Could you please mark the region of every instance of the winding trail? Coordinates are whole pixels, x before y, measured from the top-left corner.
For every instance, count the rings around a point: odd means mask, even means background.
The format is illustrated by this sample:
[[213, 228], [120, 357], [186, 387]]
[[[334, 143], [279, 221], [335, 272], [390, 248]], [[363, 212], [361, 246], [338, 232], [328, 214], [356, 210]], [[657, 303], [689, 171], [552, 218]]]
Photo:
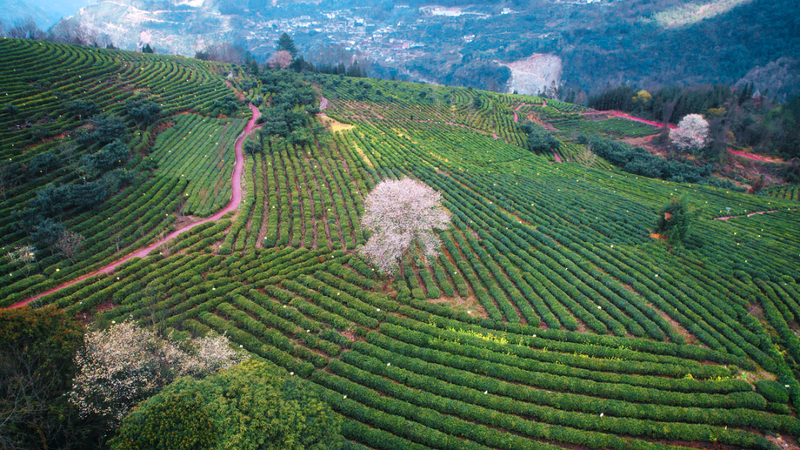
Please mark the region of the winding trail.
[[146, 247], [128, 255], [104, 267], [23, 301], [13, 304], [11, 308], [23, 306], [43, 296], [73, 285], [96, 275], [114, 271], [116, 267], [134, 258], [142, 258], [146, 256], [153, 250], [184, 232], [188, 231], [197, 226], [205, 223], [218, 220], [224, 215], [238, 208], [242, 199], [241, 177], [243, 172], [244, 160], [242, 149], [242, 145], [246, 137], [256, 129], [255, 123], [261, 113], [254, 105], [250, 104], [253, 116], [248, 122], [244, 130], [235, 141], [235, 165], [232, 177], [232, 194], [231, 199], [225, 207], [210, 217], [183, 227], [172, 232], [162, 239]]
[[771, 158], [764, 156], [745, 153], [729, 148], [728, 151], [738, 156], [748, 159], [762, 162], [777, 163], [784, 163], [784, 161], [775, 158]]
[[[780, 160], [770, 159], [770, 158], [758, 155], [754, 155], [737, 151], [731, 148], [726, 149], [731, 153], [744, 158], [761, 162], [780, 163], [784, 162]], [[655, 122], [642, 119], [617, 111], [605, 111], [608, 113], [618, 117], [643, 123], [658, 127], [662, 127], [664, 125]], [[678, 127], [674, 125], [668, 124], [668, 129], [677, 129]], [[515, 114], [515, 120], [516, 118], [516, 112]]]
[[558, 163], [562, 163], [563, 162], [558, 154], [559, 153], [554, 152], [553, 154], [555, 158], [555, 159]]
[[[610, 114], [618, 117], [639, 122], [658, 127], [662, 127], [664, 125], [659, 123], [635, 117], [628, 114], [617, 111], [604, 111]], [[666, 126], [670, 129], [677, 129], [677, 126], [669, 124]]]
[[727, 220], [737, 218], [746, 217], [750, 217], [756, 215], [760, 215], [779, 212], [777, 211], [779, 210], [772, 210], [768, 211], [761, 211], [745, 214], [747, 215], [728, 216], [724, 216], [715, 218], [712, 220]]

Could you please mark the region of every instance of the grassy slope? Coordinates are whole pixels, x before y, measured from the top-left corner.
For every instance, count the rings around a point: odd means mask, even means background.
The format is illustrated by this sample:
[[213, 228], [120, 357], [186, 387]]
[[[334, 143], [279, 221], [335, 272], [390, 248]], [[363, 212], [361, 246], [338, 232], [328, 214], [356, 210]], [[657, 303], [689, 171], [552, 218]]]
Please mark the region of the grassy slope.
[[[631, 176], [602, 164], [587, 171], [573, 163], [556, 164], [552, 155], [531, 155], [513, 118], [518, 104], [541, 105], [541, 99], [421, 85], [317, 76], [309, 78], [329, 100], [328, 117], [355, 126], [296, 147], [278, 138], [264, 155], [246, 160], [246, 196], [235, 218], [197, 229], [172, 244], [169, 252], [128, 263], [109, 276], [94, 277], [38, 300], [37, 305], [53, 303], [98, 321], [134, 319], [192, 333], [223, 332], [244, 348], [320, 385], [324, 397], [349, 420], [344, 429], [347, 438], [373, 448], [539, 448], [568, 445], [595, 448], [699, 446], [715, 443], [766, 449], [765, 433], [798, 435], [798, 424], [781, 393], [752, 390], [754, 380], [776, 377], [794, 402], [800, 393], [793, 370], [800, 346], [791, 329], [798, 317], [796, 202]], [[143, 94], [164, 98], [168, 116], [192, 108], [200, 115], [217, 115], [212, 106], [228, 69], [186, 59], [2, 40], [0, 54], [25, 58], [29, 73], [17, 74], [9, 63], [0, 66], [0, 89], [19, 110], [18, 115], [35, 119], [61, 111], [48, 97], [66, 89], [124, 115], [119, 96], [134, 95], [159, 76], [164, 81]], [[453, 227], [443, 234], [444, 255], [426, 266], [408, 260], [396, 280], [379, 278], [353, 254], [366, 237], [357, 225], [364, 195], [382, 178], [416, 176], [441, 192], [454, 218]], [[178, 173], [129, 164], [143, 180], [92, 211], [67, 217], [66, 224], [102, 234], [110, 227], [102, 222], [130, 220], [134, 198], [156, 198], [153, 208], [168, 218], [181, 206], [173, 200], [188, 193], [178, 183], [157, 198], [156, 186]], [[98, 247], [86, 250], [74, 267], [55, 257], [40, 261], [40, 273], [15, 282], [20, 270], [4, 265], [4, 295], [15, 298], [42, 291], [114, 258]], [[648, 235], [658, 209], [673, 196], [687, 194], [702, 209], [684, 250], [670, 252]], [[55, 145], [35, 139], [26, 130], [8, 131], [15, 118], [2, 115], [2, 157], [23, 162]], [[548, 101], [546, 106], [523, 106], [518, 113], [572, 122], [571, 127], [581, 129], [575, 106]], [[8, 213], [46, 182], [72, 182], [66, 169], [17, 188], [1, 206]], [[51, 79], [43, 74], [55, 55], [82, 63]], [[46, 125], [52, 137], [81, 124], [65, 113]], [[3, 244], [25, 243], [4, 213]], [[195, 119], [212, 136], [223, 136], [228, 123]], [[141, 138], [140, 161], [165, 150]], [[729, 213], [778, 212], [724, 221], [712, 219]], [[624, 131], [616, 124], [606, 129], [619, 135], [643, 133], [636, 126]], [[581, 147], [569, 142], [560, 159], [569, 160]], [[104, 81], [126, 85], [132, 89], [108, 89]], [[187, 183], [199, 183], [200, 164]], [[189, 119], [169, 116], [166, 120], [189, 125]], [[205, 82], [186, 82], [186, 75], [204, 77]], [[132, 148], [139, 135], [129, 122]], [[136, 248], [147, 240], [147, 234], [129, 243]], [[170, 222], [153, 223], [153, 234]]]

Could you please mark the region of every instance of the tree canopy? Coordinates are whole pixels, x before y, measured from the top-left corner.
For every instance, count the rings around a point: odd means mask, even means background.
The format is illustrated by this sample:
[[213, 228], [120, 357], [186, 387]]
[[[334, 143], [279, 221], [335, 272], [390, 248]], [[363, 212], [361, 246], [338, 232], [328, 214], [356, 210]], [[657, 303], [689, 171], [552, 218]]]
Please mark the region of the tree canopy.
[[665, 239], [669, 245], [673, 246], [682, 243], [689, 233], [691, 223], [694, 216], [694, 210], [685, 197], [676, 198], [674, 197], [660, 212], [655, 225], [655, 232]]
[[280, 37], [276, 43], [276, 51], [286, 51], [290, 53], [293, 58], [297, 54], [298, 53], [293, 40], [288, 34], [284, 32]]
[[249, 361], [202, 380], [185, 377], [178, 379], [157, 395], [143, 403], [125, 419], [111, 447], [115, 450], [150, 449], [221, 449], [225, 448], [290, 450], [311, 449], [337, 449], [344, 443], [340, 433], [342, 418], [331, 411], [330, 407], [316, 396], [310, 384], [294, 377], [283, 377], [275, 367], [263, 362]]
[[8, 309], [0, 309], [0, 448], [64, 448], [80, 440], [79, 435], [86, 433], [88, 428], [76, 426], [77, 412], [67, 400], [64, 394], [69, 390], [74, 369], [73, 357], [82, 344], [84, 327], [67, 316], [64, 311], [53, 307], [34, 309], [23, 307]]
[[670, 131], [669, 136], [672, 143], [682, 151], [695, 151], [701, 149], [708, 143], [709, 124], [700, 114], [689, 114], [682, 118], [678, 125], [678, 128]]
[[560, 147], [560, 142], [555, 138], [541, 125], [527, 121], [522, 127], [524, 132], [528, 133], [527, 141], [530, 150], [539, 153], [545, 153], [556, 150]]
[[407, 178], [399, 180], [383, 180], [367, 196], [365, 202], [365, 212], [360, 223], [363, 228], [372, 231], [372, 235], [361, 250], [362, 254], [382, 272], [388, 273], [394, 270], [404, 255], [418, 248], [421, 257], [436, 257], [440, 243], [433, 230], [444, 230], [450, 222], [449, 212], [441, 205], [441, 194], [421, 182]]

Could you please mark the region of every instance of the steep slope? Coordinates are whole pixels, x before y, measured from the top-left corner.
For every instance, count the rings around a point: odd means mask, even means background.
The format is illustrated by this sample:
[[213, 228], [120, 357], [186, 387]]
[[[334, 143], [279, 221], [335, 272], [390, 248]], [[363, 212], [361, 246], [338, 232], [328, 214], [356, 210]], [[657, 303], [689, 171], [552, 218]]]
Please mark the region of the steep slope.
[[[321, 386], [327, 402], [347, 419], [343, 430], [347, 439], [370, 448], [616, 448], [771, 448], [769, 435], [797, 436], [800, 424], [793, 414], [800, 389], [795, 377], [799, 345], [791, 329], [798, 315], [796, 202], [702, 186], [637, 177], [602, 164], [590, 169], [571, 162], [582, 147], [570, 141], [571, 131], [554, 132], [564, 143], [558, 155], [530, 153], [515, 115], [570, 129], [591, 129], [611, 137], [643, 133], [644, 124], [586, 120], [577, 106], [528, 96], [500, 95], [482, 91], [327, 76], [309, 76], [303, 82], [293, 73], [235, 74], [225, 83], [230, 67], [186, 59], [0, 39], [0, 58], [24, 59], [28, 71], [19, 74], [8, 64], [0, 64], [0, 93], [8, 93], [0, 137], [5, 159], [31, 169], [34, 157], [77, 139], [64, 132], [87, 127], [58, 97], [66, 93], [126, 119], [125, 141], [135, 150], [123, 165], [137, 180], [90, 209], [64, 208], [61, 220], [103, 245], [85, 247], [73, 264], [40, 248], [31, 267], [2, 266], [4, 303], [33, 296], [107, 262], [105, 236], [116, 224], [139, 223], [146, 236], [130, 241], [130, 250], [147, 244], [151, 226], [167, 231], [191, 187], [204, 182], [205, 137], [224, 139], [228, 123], [219, 116], [247, 117], [244, 102], [261, 99], [267, 131], [245, 157], [243, 201], [232, 220], [210, 222], [180, 236], [160, 251], [39, 298], [32, 305], [55, 304], [80, 317], [101, 322], [131, 318], [154, 326], [203, 334], [222, 331], [239, 346]], [[383, 178], [415, 177], [442, 193], [454, 225], [442, 234], [443, 254], [426, 264], [408, 258], [395, 278], [380, 277], [354, 252], [367, 238], [359, 225], [364, 196]], [[648, 234], [661, 205], [684, 193], [703, 208], [683, 249], [671, 251]], [[78, 171], [65, 166], [22, 178], [2, 202], [3, 218], [43, 200], [48, 184], [84, 186]], [[130, 98], [157, 100], [164, 105], [157, 122], [137, 125], [125, 103]], [[2, 223], [4, 246], [22, 246], [31, 240], [8, 219]], [[324, 131], [312, 103], [311, 84], [324, 96], [326, 123], [337, 132]], [[55, 77], [44, 75], [55, 58], [66, 67]], [[176, 168], [165, 152], [191, 165], [185, 172]], [[135, 226], [120, 230], [123, 240], [137, 235]], [[35, 133], [26, 123], [43, 125], [47, 134]], [[715, 221], [722, 214], [743, 217]], [[92, 146], [75, 149], [92, 155]]]

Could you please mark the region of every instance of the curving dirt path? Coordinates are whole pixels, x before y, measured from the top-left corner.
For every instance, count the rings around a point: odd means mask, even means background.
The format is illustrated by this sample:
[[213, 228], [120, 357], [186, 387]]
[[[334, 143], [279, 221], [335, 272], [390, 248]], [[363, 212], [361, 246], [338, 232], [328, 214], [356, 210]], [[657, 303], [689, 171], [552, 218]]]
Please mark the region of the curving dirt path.
[[210, 217], [183, 227], [172, 232], [162, 239], [145, 248], [141, 249], [122, 258], [102, 268], [32, 297], [11, 306], [11, 308], [22, 306], [45, 295], [52, 293], [75, 284], [93, 276], [114, 271], [116, 267], [134, 258], [142, 258], [146, 256], [153, 250], [184, 232], [204, 223], [218, 220], [225, 214], [238, 208], [242, 199], [241, 177], [243, 172], [244, 160], [242, 149], [242, 145], [246, 137], [254, 131], [256, 121], [261, 113], [254, 105], [249, 104], [254, 116], [248, 122], [244, 130], [235, 142], [235, 166], [232, 178], [232, 194], [231, 199], [225, 207]]
[[328, 104], [328, 100], [324, 97], [321, 97], [320, 103], [319, 110], [326, 110]]
[[745, 153], [737, 151], [729, 147], [728, 151], [736, 155], [747, 159], [754, 160], [762, 162], [777, 163], [784, 163], [786, 162], [776, 158], [772, 158], [764, 156]]
[[[639, 122], [658, 127], [662, 127], [664, 125], [659, 123], [642, 119], [632, 116], [628, 114], [617, 111], [605, 111], [605, 112], [618, 117]], [[669, 124], [666, 126], [670, 129], [677, 129], [677, 126]]]
[[712, 220], [727, 220], [737, 218], [746, 217], [750, 217], [756, 215], [760, 215], [774, 213], [778, 212], [778, 210], [772, 210], [768, 211], [761, 211], [745, 214], [747, 215], [727, 216], [717, 217]]
[[[733, 154], [747, 159], [764, 162], [779, 163], [783, 162], [781, 160], [758, 155], [754, 155], [740, 152], [730, 148], [727, 150]], [[605, 111], [608, 113], [615, 116], [659, 127], [663, 124], [642, 119], [617, 111]], [[678, 127], [674, 125], [668, 124], [668, 129], [677, 129]], [[516, 111], [515, 113], [515, 123], [516, 121]]]
[[556, 162], [561, 163], [563, 162], [558, 154], [559, 153], [553, 152], [553, 154], [555, 158]]

